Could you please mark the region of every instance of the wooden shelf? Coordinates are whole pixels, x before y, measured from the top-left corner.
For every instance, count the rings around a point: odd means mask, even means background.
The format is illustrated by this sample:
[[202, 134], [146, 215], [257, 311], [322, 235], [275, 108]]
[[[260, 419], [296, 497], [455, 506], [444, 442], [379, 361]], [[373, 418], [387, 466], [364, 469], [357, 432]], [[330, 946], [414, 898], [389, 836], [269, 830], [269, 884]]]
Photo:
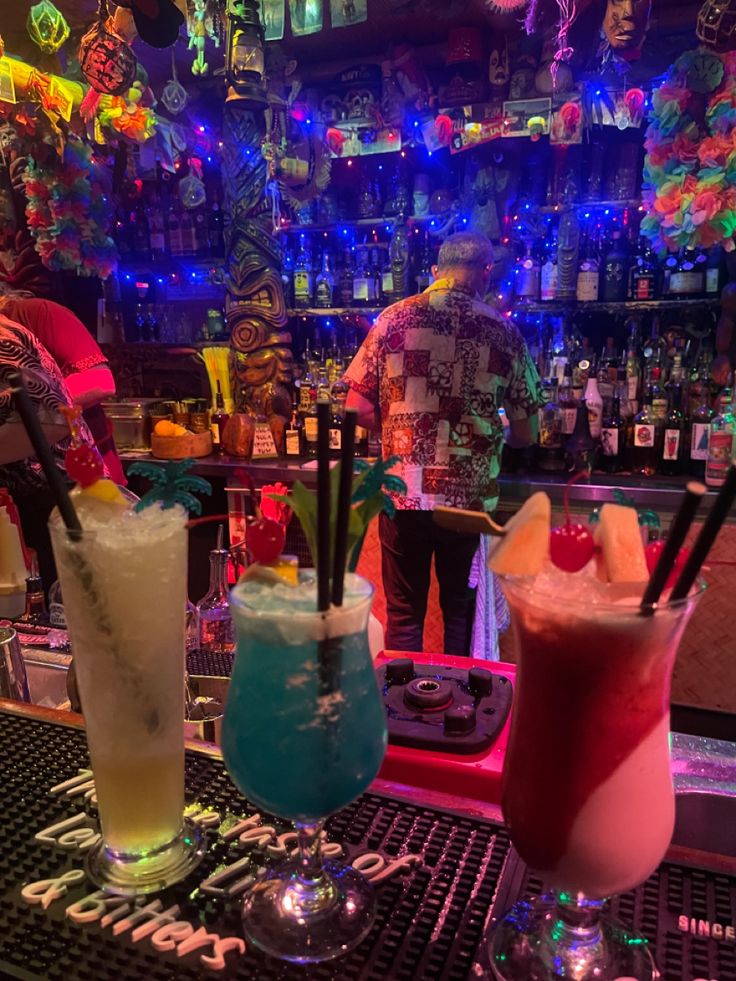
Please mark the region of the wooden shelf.
[[312, 317], [335, 316], [355, 316], [364, 315], [368, 316], [377, 314], [382, 312], [387, 306], [375, 307], [349, 307], [327, 308], [293, 308], [287, 309], [287, 315], [291, 317]]
[[514, 313], [545, 313], [564, 312], [573, 313], [577, 312], [586, 313], [619, 313], [656, 310], [690, 308], [700, 306], [706, 309], [711, 309], [718, 306], [720, 301], [716, 299], [663, 299], [647, 301], [630, 300], [609, 302], [599, 301], [558, 300], [547, 302], [536, 302], [528, 304], [511, 306]]
[[[382, 225], [388, 225], [393, 226], [397, 221], [397, 216], [378, 216], [374, 218], [352, 219], [346, 219], [331, 223], [299, 224], [293, 223], [281, 225], [280, 232], [293, 234], [298, 233], [338, 232], [342, 228], [358, 227], [363, 228], [376, 228]], [[427, 216], [409, 216], [405, 218], [406, 224], [416, 224], [420, 225], [427, 224], [434, 220], [442, 224], [443, 219], [439, 216], [429, 215]]]
[[[533, 207], [529, 209], [529, 213], [536, 211], [543, 214], [555, 214], [560, 213], [568, 208], [598, 210], [608, 208], [612, 210], [616, 209], [621, 210], [627, 208], [632, 209], [638, 209], [642, 203], [640, 199], [617, 199], [615, 200], [603, 200], [560, 203], [556, 205], [552, 205], [542, 206], [538, 208]], [[523, 207], [518, 217], [525, 213]]]

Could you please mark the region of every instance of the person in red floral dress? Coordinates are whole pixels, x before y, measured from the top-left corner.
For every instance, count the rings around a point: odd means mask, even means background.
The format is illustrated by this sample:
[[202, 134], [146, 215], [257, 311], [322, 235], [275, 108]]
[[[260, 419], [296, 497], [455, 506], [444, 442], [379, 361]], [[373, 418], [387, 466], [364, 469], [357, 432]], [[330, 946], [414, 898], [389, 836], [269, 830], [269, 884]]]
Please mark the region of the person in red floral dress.
[[505, 409], [509, 425], [507, 441], [517, 447], [534, 442], [540, 397], [539, 378], [521, 334], [514, 325], [482, 301], [492, 266], [492, 246], [485, 237], [470, 232], [449, 236], [441, 247], [432, 285], [423, 293], [387, 307], [369, 332], [345, 376], [350, 388], [347, 405], [358, 410], [360, 426], [380, 428], [384, 460], [396, 455], [401, 460], [395, 471], [407, 483], [406, 495], [395, 495], [396, 518], [381, 515], [382, 572], [387, 604], [386, 648], [420, 652], [429, 590], [431, 562], [434, 557], [443, 616], [445, 654], [468, 654], [472, 631], [474, 596], [468, 585], [471, 564], [479, 543], [478, 535], [463, 535], [435, 526], [430, 512], [438, 505], [493, 511], [498, 501], [498, 478], [504, 433], [500, 410]]

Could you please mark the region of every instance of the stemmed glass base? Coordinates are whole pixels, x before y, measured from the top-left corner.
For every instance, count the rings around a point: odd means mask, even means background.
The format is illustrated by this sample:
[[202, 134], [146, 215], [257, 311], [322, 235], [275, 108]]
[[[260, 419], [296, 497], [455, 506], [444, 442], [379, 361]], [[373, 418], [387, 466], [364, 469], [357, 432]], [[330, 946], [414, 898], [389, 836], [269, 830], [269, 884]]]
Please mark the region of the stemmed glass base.
[[173, 840], [161, 848], [141, 854], [125, 855], [113, 851], [102, 841], [88, 852], [86, 860], [86, 871], [93, 883], [107, 892], [130, 898], [160, 891], [184, 879], [199, 865], [206, 851], [206, 844], [201, 829], [186, 817], [180, 832]]
[[319, 853], [320, 825], [297, 825], [300, 841], [300, 855], [270, 870], [248, 891], [243, 908], [243, 926], [246, 939], [262, 950], [280, 959], [300, 963], [318, 962], [333, 959], [356, 947], [370, 931], [375, 917], [375, 895], [365, 877], [353, 868], [334, 861], [324, 861]]
[[660, 977], [645, 939], [633, 934], [603, 912], [603, 901], [589, 900], [582, 896], [573, 897], [565, 893], [552, 893], [533, 901], [519, 901], [497, 924], [490, 937], [489, 952], [492, 974], [497, 981], [557, 981], [564, 978], [574, 981], [655, 981]]

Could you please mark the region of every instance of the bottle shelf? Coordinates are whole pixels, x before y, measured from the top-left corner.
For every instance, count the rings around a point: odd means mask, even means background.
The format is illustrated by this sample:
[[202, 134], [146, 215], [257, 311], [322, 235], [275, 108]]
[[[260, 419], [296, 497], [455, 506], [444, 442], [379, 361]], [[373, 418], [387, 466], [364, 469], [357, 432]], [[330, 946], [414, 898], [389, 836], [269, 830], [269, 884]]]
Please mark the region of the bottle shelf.
[[598, 210], [608, 208], [612, 210], [619, 209], [633, 208], [638, 209], [641, 205], [641, 199], [614, 199], [612, 200], [600, 200], [569, 202], [562, 202], [556, 205], [548, 205], [539, 207], [535, 210], [542, 214], [558, 214], [568, 208]]
[[384, 306], [376, 307], [346, 307], [324, 308], [291, 308], [287, 309], [287, 316], [292, 317], [352, 316], [367, 315], [374, 315], [383, 311], [388, 304]]
[[[357, 227], [362, 228], [375, 228], [381, 225], [395, 225], [398, 220], [398, 216], [377, 216], [372, 218], [344, 219], [330, 223], [299, 224], [295, 223], [282, 224], [279, 232], [294, 234], [299, 233], [338, 232], [343, 228]], [[434, 221], [441, 222], [442, 218], [436, 215], [418, 216], [411, 216], [405, 218], [406, 224], [416, 224], [421, 225], [428, 224]]]
[[632, 300], [607, 302], [603, 301], [594, 301], [560, 300], [513, 305], [512, 310], [516, 313], [530, 312], [528, 313], [581, 312], [589, 313], [600, 312], [630, 312], [653, 310], [691, 308], [699, 306], [710, 309], [718, 306], [720, 301], [716, 298], [698, 298], [694, 299], [662, 299], [646, 301]]

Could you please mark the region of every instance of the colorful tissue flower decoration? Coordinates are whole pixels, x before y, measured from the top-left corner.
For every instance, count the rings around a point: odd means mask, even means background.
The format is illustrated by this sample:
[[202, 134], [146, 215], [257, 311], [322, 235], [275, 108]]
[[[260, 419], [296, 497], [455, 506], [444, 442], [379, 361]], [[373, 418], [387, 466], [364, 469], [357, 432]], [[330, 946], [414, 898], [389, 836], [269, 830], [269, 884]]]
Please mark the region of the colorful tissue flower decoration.
[[643, 204], [647, 212], [640, 229], [659, 248], [677, 252], [680, 248], [709, 247], [721, 243], [727, 251], [734, 251], [736, 230], [736, 58], [733, 52], [721, 54], [701, 49], [682, 54], [670, 69], [662, 85], [653, 92], [653, 108], [645, 141], [646, 155], [644, 167]]
[[110, 209], [99, 183], [94, 179], [90, 148], [76, 138], [68, 138], [65, 144], [62, 160], [43, 166], [30, 156], [24, 179], [27, 200], [26, 216], [35, 247], [45, 266], [52, 270], [73, 270], [82, 276], [98, 276], [104, 280], [117, 266], [117, 252], [114, 244], [105, 231]]

